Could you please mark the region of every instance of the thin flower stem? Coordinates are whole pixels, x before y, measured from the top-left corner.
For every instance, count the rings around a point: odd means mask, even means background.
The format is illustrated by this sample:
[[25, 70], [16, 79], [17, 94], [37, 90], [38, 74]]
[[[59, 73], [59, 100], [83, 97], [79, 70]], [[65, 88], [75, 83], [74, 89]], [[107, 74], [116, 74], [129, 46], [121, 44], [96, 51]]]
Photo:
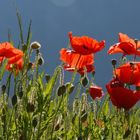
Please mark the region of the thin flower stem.
[[10, 73], [8, 77], [7, 83], [6, 84], [6, 88], [8, 85], [7, 97], [8, 99], [10, 92], [10, 85], [12, 73]]
[[75, 95], [75, 98], [78, 99], [81, 89], [81, 83], [78, 83], [78, 86], [77, 91]]
[[62, 97], [59, 103], [58, 108], [57, 108], [55, 113], [52, 127], [51, 136], [51, 140], [53, 140], [53, 135], [54, 129], [54, 125], [57, 114], [61, 106], [63, 99], [63, 94]]
[[13, 107], [11, 113], [9, 116], [10, 119], [9, 120], [7, 124], [7, 130], [8, 128], [7, 133], [7, 140], [9, 139], [10, 126], [10, 122], [11, 123], [14, 111]]

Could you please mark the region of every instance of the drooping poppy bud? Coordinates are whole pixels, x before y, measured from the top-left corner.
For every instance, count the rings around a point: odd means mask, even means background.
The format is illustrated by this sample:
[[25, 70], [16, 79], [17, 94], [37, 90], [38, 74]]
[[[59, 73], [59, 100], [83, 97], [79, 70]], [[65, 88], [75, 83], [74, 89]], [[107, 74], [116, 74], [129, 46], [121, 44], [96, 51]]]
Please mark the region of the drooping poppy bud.
[[69, 94], [71, 94], [73, 91], [75, 87], [72, 83], [68, 82], [64, 85], [66, 86], [66, 90], [69, 90]]
[[12, 104], [14, 107], [17, 103], [17, 98], [16, 93], [15, 95], [13, 95], [12, 100]]
[[59, 96], [63, 95], [66, 91], [66, 86], [64, 85], [60, 86], [59, 86], [57, 90], [57, 92], [58, 96]]
[[88, 76], [85, 76], [81, 78], [81, 82], [82, 86], [86, 87], [88, 85], [89, 81], [87, 77]]
[[42, 66], [40, 65], [44, 64], [44, 60], [42, 56], [39, 56], [38, 61], [38, 65]]

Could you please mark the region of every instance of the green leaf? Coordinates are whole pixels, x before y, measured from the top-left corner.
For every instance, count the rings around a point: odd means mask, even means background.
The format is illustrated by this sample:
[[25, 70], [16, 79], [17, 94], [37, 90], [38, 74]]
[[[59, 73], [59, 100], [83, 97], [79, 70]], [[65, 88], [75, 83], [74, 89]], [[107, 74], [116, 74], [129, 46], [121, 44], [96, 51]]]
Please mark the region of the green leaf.
[[31, 31], [31, 26], [32, 22], [31, 19], [29, 25], [28, 29], [28, 33], [26, 42], [27, 46], [29, 46], [31, 39], [32, 36]]
[[22, 26], [23, 28], [22, 24], [21, 17], [17, 9], [16, 15], [17, 13], [18, 22], [20, 31], [20, 35], [21, 43], [24, 44], [23, 34], [23, 30]]

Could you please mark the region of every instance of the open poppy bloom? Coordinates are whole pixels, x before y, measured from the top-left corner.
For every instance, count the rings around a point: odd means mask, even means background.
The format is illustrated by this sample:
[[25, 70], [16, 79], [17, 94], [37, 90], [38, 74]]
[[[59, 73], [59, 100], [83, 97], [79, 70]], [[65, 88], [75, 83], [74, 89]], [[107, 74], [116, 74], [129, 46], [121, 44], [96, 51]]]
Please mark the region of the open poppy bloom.
[[0, 46], [0, 62], [1, 64], [3, 60], [6, 59], [8, 60], [7, 64], [6, 69], [10, 71], [14, 69], [16, 69], [17, 73], [19, 69], [20, 70], [21, 70], [23, 66], [23, 58], [22, 60], [23, 55], [24, 55], [22, 51], [13, 47], [9, 42], [3, 42], [5, 43], [1, 43]]
[[101, 98], [103, 95], [103, 91], [101, 87], [95, 85], [91, 85], [93, 86], [90, 86], [89, 91], [90, 95], [94, 101], [96, 98]]
[[114, 74], [116, 74], [116, 76], [121, 82], [126, 83], [131, 85], [133, 84], [137, 86], [140, 86], [140, 62], [130, 62], [132, 63], [127, 63], [123, 65], [122, 65], [119, 67], [115, 69]]
[[64, 68], [69, 71], [74, 71], [76, 68], [77, 70], [80, 74], [83, 74], [86, 70], [86, 72], [90, 72], [94, 71], [93, 62], [94, 64], [94, 56], [93, 54], [87, 55], [82, 55], [72, 50], [68, 50], [63, 48], [60, 51], [60, 59], [65, 63]]
[[119, 43], [117, 43], [110, 47], [108, 51], [108, 54], [110, 54], [123, 53], [123, 55], [131, 55], [135, 54], [133, 55], [139, 55], [140, 57], [140, 49], [139, 51], [140, 45], [140, 41], [137, 42], [137, 43], [133, 40], [135, 39], [132, 39], [125, 34], [121, 33], [119, 33]]
[[72, 32], [69, 32], [70, 43], [72, 48], [73, 48], [74, 51], [80, 54], [84, 55], [88, 55], [94, 53], [95, 53], [102, 50], [105, 46], [105, 42], [104, 40], [100, 42], [98, 42], [98, 41], [87, 36], [77, 37], [79, 36], [72, 36]]
[[108, 93], [110, 96], [112, 102], [114, 106], [116, 106], [118, 108], [125, 108], [123, 109], [128, 110], [134, 106], [140, 99], [140, 91], [132, 90], [125, 88], [123, 83], [122, 83], [117, 79], [113, 79], [113, 80], [109, 82], [106, 86]]

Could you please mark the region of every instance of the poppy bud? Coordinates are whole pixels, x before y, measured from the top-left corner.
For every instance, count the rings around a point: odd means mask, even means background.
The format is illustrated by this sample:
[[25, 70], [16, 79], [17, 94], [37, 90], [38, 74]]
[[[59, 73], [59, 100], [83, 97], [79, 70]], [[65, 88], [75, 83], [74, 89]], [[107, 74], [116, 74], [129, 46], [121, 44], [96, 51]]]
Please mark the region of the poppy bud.
[[32, 68], [33, 64], [32, 62], [29, 62], [27, 68], [29, 70]]
[[15, 95], [13, 95], [12, 100], [12, 104], [14, 107], [17, 103], [17, 96]]
[[35, 108], [33, 104], [31, 103], [27, 103], [27, 104], [26, 108], [28, 113], [34, 112]]
[[41, 48], [41, 44], [39, 42], [35, 41], [31, 43], [30, 48], [33, 49], [40, 49]]
[[50, 79], [51, 78], [49, 74], [46, 74], [45, 77], [46, 82], [48, 82]]
[[58, 88], [57, 92], [58, 96], [59, 96], [63, 95], [66, 91], [66, 87], [67, 86], [63, 85], [59, 87]]
[[84, 76], [81, 80], [81, 83], [85, 88], [86, 86], [87, 85], [89, 81], [87, 77], [88, 76]]
[[38, 123], [36, 118], [35, 117], [32, 121], [32, 124], [34, 128], [37, 126], [37, 122]]
[[3, 84], [1, 88], [3, 93], [5, 93], [6, 89], [6, 86], [4, 85]]
[[41, 55], [38, 59], [38, 65], [40, 65], [44, 64], [44, 60], [42, 56]]
[[75, 87], [72, 83], [68, 82], [65, 84], [67, 90], [68, 88], [69, 90], [69, 94], [72, 93]]
[[117, 63], [117, 60], [113, 59], [111, 62], [114, 67]]

